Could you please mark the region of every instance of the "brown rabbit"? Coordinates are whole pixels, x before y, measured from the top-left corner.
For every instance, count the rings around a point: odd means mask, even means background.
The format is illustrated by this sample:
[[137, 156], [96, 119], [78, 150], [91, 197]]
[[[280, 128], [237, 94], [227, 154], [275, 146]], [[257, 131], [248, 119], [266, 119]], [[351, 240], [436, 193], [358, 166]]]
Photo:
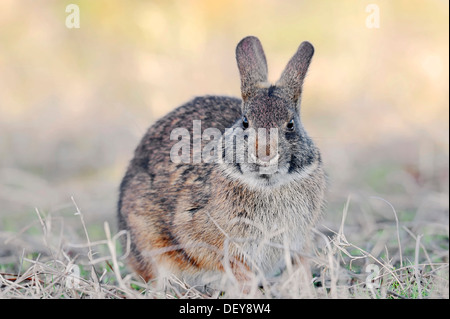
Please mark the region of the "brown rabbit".
[[[120, 197], [118, 205], [119, 228], [129, 231], [131, 242], [129, 264], [145, 281], [172, 273], [191, 285], [219, 285], [223, 278], [232, 274], [234, 278], [245, 279], [251, 274], [271, 277], [285, 268], [285, 247], [293, 254], [303, 252], [321, 213], [325, 186], [325, 180], [320, 153], [302, 126], [300, 112], [302, 85], [314, 51], [311, 43], [303, 42], [284, 70], [278, 82], [273, 85], [267, 82], [267, 62], [260, 42], [256, 37], [248, 36], [237, 45], [236, 56], [240, 74], [242, 99], [217, 96], [198, 97], [174, 110], [151, 126], [137, 148], [120, 187]], [[261, 133], [271, 130], [268, 139]], [[197, 123], [201, 123], [201, 130], [196, 132]], [[237, 143], [238, 138], [242, 138], [241, 149]]]

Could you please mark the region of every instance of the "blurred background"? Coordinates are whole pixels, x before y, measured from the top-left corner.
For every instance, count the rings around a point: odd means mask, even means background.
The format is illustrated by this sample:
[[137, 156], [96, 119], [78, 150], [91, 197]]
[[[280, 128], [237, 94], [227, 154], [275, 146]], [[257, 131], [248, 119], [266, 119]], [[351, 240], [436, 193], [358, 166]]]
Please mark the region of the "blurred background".
[[[302, 111], [303, 123], [321, 150], [329, 178], [328, 202], [323, 224], [334, 229], [339, 225], [345, 203], [350, 199], [347, 220], [350, 236], [370, 232], [377, 221], [394, 221], [392, 205], [402, 223], [430, 236], [446, 236], [448, 243], [449, 155], [449, 3], [445, 0], [416, 1], [360, 0], [336, 1], [294, 1], [254, 0], [130, 1], [98, 0], [94, 1], [2, 0], [0, 4], [0, 232], [7, 233], [17, 232], [37, 221], [36, 208], [43, 215], [64, 216], [66, 234], [82, 232], [71, 197], [83, 213], [92, 236], [102, 237], [103, 222], [108, 221], [115, 226], [118, 187], [140, 138], [153, 122], [174, 108], [196, 96], [209, 94], [240, 96], [240, 81], [235, 59], [235, 45], [246, 35], [255, 35], [261, 40], [267, 56], [270, 80], [275, 82], [301, 42], [308, 39], [315, 47], [316, 51], [304, 88]], [[80, 12], [80, 28], [68, 28], [66, 5], [78, 4]]]

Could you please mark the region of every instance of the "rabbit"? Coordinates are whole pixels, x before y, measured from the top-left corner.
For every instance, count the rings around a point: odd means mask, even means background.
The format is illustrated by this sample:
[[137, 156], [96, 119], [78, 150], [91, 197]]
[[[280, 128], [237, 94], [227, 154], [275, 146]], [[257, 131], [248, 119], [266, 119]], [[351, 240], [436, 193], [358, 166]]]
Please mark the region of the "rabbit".
[[[120, 186], [118, 209], [119, 229], [128, 231], [130, 243], [128, 264], [145, 282], [172, 274], [192, 286], [220, 286], [226, 278], [233, 278], [237, 282], [247, 282], [253, 274], [271, 279], [286, 268], [286, 247], [290, 253], [302, 255], [308, 248], [314, 228], [322, 216], [326, 179], [320, 152], [306, 132], [301, 122], [300, 110], [302, 86], [314, 52], [312, 44], [303, 41], [275, 84], [268, 83], [266, 58], [259, 39], [251, 35], [241, 40], [236, 47], [236, 57], [241, 83], [241, 98], [218, 96], [197, 97], [166, 115], [151, 126], [137, 147]], [[185, 141], [186, 149], [172, 150], [180, 138], [171, 136], [176, 128], [184, 128], [189, 134]], [[224, 145], [243, 135], [243, 152], [230, 152]], [[205, 152], [199, 145], [216, 154], [211, 161], [199, 160]], [[200, 121], [203, 135], [195, 137], [193, 121]], [[271, 131], [264, 139], [259, 137], [260, 128]], [[222, 135], [208, 136], [206, 128], [211, 128]], [[180, 150], [189, 161], [180, 161]], [[252, 129], [256, 137], [245, 134]]]

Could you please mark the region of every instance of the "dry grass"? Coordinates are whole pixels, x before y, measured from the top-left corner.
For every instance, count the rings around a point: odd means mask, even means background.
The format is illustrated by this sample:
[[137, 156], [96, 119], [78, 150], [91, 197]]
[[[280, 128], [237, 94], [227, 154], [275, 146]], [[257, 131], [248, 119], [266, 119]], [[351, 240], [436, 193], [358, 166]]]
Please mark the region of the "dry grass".
[[[364, 249], [347, 239], [345, 227], [351, 199], [349, 198], [342, 212], [341, 225], [335, 230], [325, 228], [315, 233], [316, 245], [313, 255], [307, 256], [313, 266], [313, 278], [305, 279], [302, 267], [289, 264], [285, 272], [274, 280], [263, 280], [263, 286], [250, 285], [243, 291], [239, 285], [230, 286], [223, 291], [212, 290], [204, 291], [188, 286], [175, 277], [146, 283], [128, 271], [124, 264], [127, 248], [121, 249], [120, 238], [128, 236], [124, 231], [113, 234], [108, 223], [104, 223], [104, 239], [91, 241], [82, 213], [73, 199], [74, 214], [78, 219], [79, 227], [84, 235], [76, 242], [68, 241], [64, 234], [64, 219], [50, 215], [44, 216], [36, 209], [36, 223], [15, 234], [0, 233], [0, 238], [10, 250], [0, 258], [0, 298], [83, 298], [108, 299], [151, 298], [155, 299], [204, 298], [390, 298], [398, 299], [448, 298], [449, 281], [448, 248], [448, 225], [441, 225], [442, 237], [430, 244], [423, 241], [425, 234], [413, 234], [411, 225], [403, 225], [392, 206], [394, 217], [391, 222], [384, 221], [373, 226], [375, 232], [386, 231], [388, 235], [379, 237], [376, 241], [368, 242], [364, 235], [357, 234], [368, 248]], [[31, 227], [40, 227], [41, 235], [32, 236], [38, 249], [32, 253], [17, 249]], [[371, 273], [370, 268], [377, 272]]]

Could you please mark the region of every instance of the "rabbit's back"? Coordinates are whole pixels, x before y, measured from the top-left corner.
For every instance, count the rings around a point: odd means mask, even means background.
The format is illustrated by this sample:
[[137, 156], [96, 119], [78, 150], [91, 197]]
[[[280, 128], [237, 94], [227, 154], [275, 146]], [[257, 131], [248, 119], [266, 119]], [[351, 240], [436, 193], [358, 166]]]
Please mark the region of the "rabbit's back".
[[[144, 252], [150, 252], [166, 256], [157, 250], [169, 247], [169, 253], [179, 268], [181, 263], [187, 267], [201, 263], [193, 261], [186, 253], [184, 249], [177, 249], [181, 244], [178, 239], [181, 233], [175, 230], [174, 219], [180, 228], [185, 227], [182, 220], [176, 218], [179, 212], [188, 212], [192, 216], [209, 202], [211, 183], [210, 177], [213, 172], [214, 163], [175, 163], [171, 160], [170, 153], [171, 149], [178, 140], [171, 140], [170, 136], [174, 129], [185, 128], [189, 131], [191, 138], [193, 133], [193, 119], [200, 121], [202, 131], [207, 128], [214, 128], [223, 133], [226, 128], [230, 128], [241, 115], [241, 99], [229, 97], [206, 96], [196, 98], [176, 109], [152, 125], [142, 139], [137, 148], [120, 187], [120, 194], [118, 208], [119, 228], [128, 230], [131, 237], [131, 251], [130, 262], [132, 267], [145, 279], [151, 278], [154, 272], [153, 267], [148, 261], [153, 259], [146, 256]], [[192, 139], [190, 145], [192, 149]]]
[[209, 96], [196, 98], [171, 112], [151, 126], [141, 141], [135, 152], [135, 156], [130, 166], [135, 166], [140, 167], [152, 174], [158, 174], [162, 166], [173, 165], [170, 161], [170, 153], [172, 146], [177, 142], [170, 139], [171, 133], [178, 129], [186, 128], [192, 138], [194, 121], [200, 121], [202, 131], [207, 128], [215, 128], [219, 130], [223, 133], [226, 128], [230, 128], [240, 116], [241, 112], [241, 100], [236, 98], [229, 97]]

